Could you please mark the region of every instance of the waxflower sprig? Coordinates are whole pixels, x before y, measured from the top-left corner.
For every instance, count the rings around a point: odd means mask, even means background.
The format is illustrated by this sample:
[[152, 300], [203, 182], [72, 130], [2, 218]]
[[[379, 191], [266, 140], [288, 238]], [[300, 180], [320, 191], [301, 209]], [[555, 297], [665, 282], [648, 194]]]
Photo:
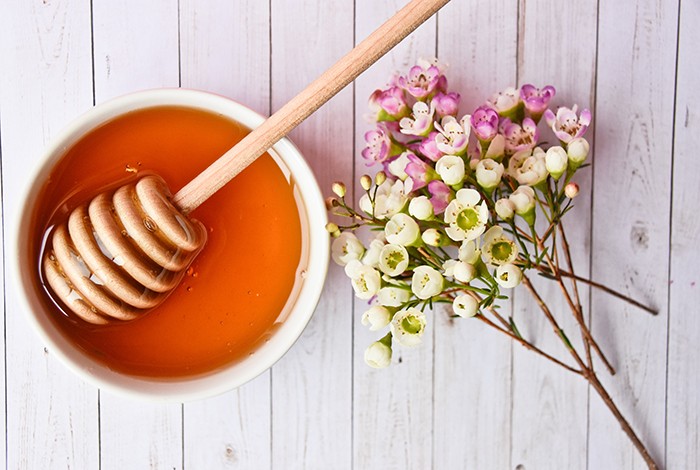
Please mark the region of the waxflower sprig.
[[[404, 74], [394, 74], [386, 88], [376, 90], [368, 100], [375, 127], [364, 134], [366, 145], [361, 154], [367, 165], [380, 167], [373, 177], [364, 174], [359, 181], [362, 192], [356, 207], [347, 201], [346, 184], [334, 183], [326, 208], [339, 219], [326, 225], [333, 238], [332, 259], [344, 269], [358, 298], [369, 303], [360, 321], [381, 337], [365, 350], [365, 363], [378, 369], [391, 365], [394, 348], [420, 345], [435, 304], [450, 304], [452, 315], [477, 319], [543, 357], [586, 379], [604, 400], [651, 468], [655, 468], [652, 458], [598, 380], [591, 358], [596, 355], [613, 375], [615, 371], [588, 329], [579, 299], [578, 281], [590, 284], [646, 310], [654, 311], [611, 289], [576, 275], [562, 221], [581, 189], [573, 180], [588, 159], [591, 147], [585, 137], [592, 118], [590, 111], [576, 105], [551, 107], [557, 91], [551, 85], [538, 88], [531, 84], [508, 88], [489, 97], [470, 114], [459, 115], [459, 93], [449, 91], [444, 66], [437, 61], [420, 60]], [[571, 356], [573, 365], [544, 351], [523, 337], [513, 318], [504, 318], [498, 306], [521, 283], [527, 288]], [[576, 350], [554, 314], [529, 280], [532, 272], [558, 283], [583, 338], [583, 353]]]

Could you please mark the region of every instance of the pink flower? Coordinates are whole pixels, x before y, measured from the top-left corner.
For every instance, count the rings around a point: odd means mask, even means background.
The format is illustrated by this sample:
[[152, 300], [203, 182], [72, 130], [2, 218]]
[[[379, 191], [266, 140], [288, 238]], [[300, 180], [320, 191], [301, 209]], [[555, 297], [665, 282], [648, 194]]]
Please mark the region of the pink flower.
[[539, 89], [530, 84], [526, 84], [521, 87], [520, 93], [520, 97], [524, 104], [525, 109], [529, 116], [535, 121], [539, 121], [544, 111], [546, 110], [551, 99], [555, 96], [556, 92], [555, 88], [551, 86], [546, 86], [541, 89]]
[[425, 187], [430, 182], [439, 177], [431, 166], [427, 164], [414, 154], [408, 154], [409, 163], [405, 167], [405, 172], [411, 179], [413, 183], [412, 190], [416, 190]]
[[466, 151], [471, 130], [468, 123], [468, 116], [464, 117], [458, 122], [454, 116], [447, 116], [443, 118], [441, 123], [435, 123], [435, 128], [441, 133], [435, 137], [438, 150], [447, 155], [463, 155]]
[[501, 92], [496, 93], [489, 98], [486, 103], [490, 107], [495, 109], [500, 116], [514, 118], [520, 103], [518, 90], [510, 86]]
[[370, 108], [376, 111], [376, 120], [382, 121], [388, 118], [399, 119], [407, 115], [409, 110], [405, 98], [403, 90], [395, 85], [385, 90], [376, 90], [370, 97]]
[[438, 92], [433, 98], [431, 102], [435, 104], [435, 110], [438, 117], [441, 118], [448, 115], [455, 116], [457, 115], [460, 96], [458, 93], [452, 92], [446, 94]]
[[398, 84], [415, 98], [420, 99], [427, 97], [437, 91], [444, 90], [446, 83], [446, 79], [442, 74], [438, 66], [425, 61], [421, 61], [410, 69], [407, 76], [400, 76], [398, 79]]
[[428, 185], [428, 190], [431, 195], [430, 201], [433, 206], [434, 212], [436, 214], [442, 214], [451, 200], [454, 199], [454, 195], [448, 186], [443, 182], [439, 180], [433, 180]]
[[505, 138], [505, 149], [508, 154], [512, 154], [519, 151], [533, 148], [538, 143], [539, 133], [535, 122], [529, 118], [524, 118], [522, 125], [513, 123], [508, 119], [504, 119], [501, 124], [502, 132]]
[[433, 121], [434, 107], [432, 102], [430, 106], [424, 102], [418, 101], [413, 106], [412, 113], [412, 117], [405, 117], [400, 120], [399, 123], [402, 133], [409, 135], [420, 136], [427, 136], [433, 128]]
[[362, 157], [367, 161], [367, 165], [370, 166], [375, 163], [384, 162], [389, 156], [391, 145], [391, 139], [389, 134], [383, 126], [378, 126], [375, 130], [371, 130], [365, 133], [364, 137], [367, 145], [361, 152]]
[[444, 154], [438, 149], [437, 145], [436, 138], [439, 134], [438, 132], [431, 132], [426, 138], [422, 140], [418, 146], [417, 150], [424, 156], [433, 161], [438, 161]]
[[591, 120], [591, 112], [587, 109], [583, 109], [578, 117], [577, 114], [578, 106], [574, 105], [571, 109], [564, 107], [557, 108], [556, 116], [549, 108], [545, 111], [544, 116], [548, 126], [552, 128], [553, 132], [560, 141], [567, 143], [576, 138], [582, 137], [585, 133]]
[[498, 131], [499, 116], [497, 112], [489, 106], [481, 106], [475, 110], [470, 119], [472, 128], [473, 128], [476, 136], [482, 142], [489, 142], [494, 138]]

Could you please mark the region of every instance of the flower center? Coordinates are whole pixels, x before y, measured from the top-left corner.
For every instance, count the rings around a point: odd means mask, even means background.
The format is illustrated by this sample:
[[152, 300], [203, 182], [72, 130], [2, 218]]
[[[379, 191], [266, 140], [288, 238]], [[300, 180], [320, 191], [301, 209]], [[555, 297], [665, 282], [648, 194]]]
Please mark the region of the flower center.
[[474, 207], [468, 207], [461, 211], [458, 215], [456, 221], [458, 227], [463, 230], [467, 231], [472, 229], [478, 226], [479, 222], [479, 215], [477, 211]]
[[418, 334], [422, 330], [422, 326], [420, 321], [413, 315], [409, 315], [401, 321], [401, 325], [403, 330], [410, 334]]
[[385, 260], [388, 267], [395, 270], [399, 263], [403, 261], [403, 255], [400, 251], [397, 251], [389, 253]]
[[513, 251], [513, 248], [510, 241], [504, 241], [500, 241], [495, 243], [492, 247], [491, 251], [494, 258], [498, 260], [503, 261], [507, 260], [511, 255]]

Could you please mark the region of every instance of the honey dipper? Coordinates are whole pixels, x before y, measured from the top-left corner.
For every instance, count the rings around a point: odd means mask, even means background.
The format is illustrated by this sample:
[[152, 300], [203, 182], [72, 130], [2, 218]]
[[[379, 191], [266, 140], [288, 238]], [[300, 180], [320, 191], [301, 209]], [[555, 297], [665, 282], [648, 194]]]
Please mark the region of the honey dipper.
[[161, 302], [179, 283], [186, 270], [206, 242], [206, 230], [201, 223], [186, 216], [298, 125], [450, 0], [412, 0], [392, 17], [306, 88], [181, 189], [173, 196], [164, 181], [158, 176], [150, 175], [112, 191], [105, 191], [71, 211], [67, 221], [55, 225], [45, 243], [42, 262], [43, 276], [52, 297], [84, 321], [94, 324], [105, 324], [136, 319]]

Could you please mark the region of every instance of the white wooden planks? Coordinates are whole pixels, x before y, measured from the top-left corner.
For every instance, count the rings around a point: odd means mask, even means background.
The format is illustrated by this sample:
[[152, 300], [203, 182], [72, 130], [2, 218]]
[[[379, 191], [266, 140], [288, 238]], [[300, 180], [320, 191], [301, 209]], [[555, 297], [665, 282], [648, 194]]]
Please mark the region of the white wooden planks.
[[697, 215], [697, 202], [700, 198], [700, 171], [696, 161], [697, 149], [700, 145], [700, 94], [697, 89], [697, 45], [700, 40], [700, 32], [697, 27], [700, 17], [700, 5], [695, 2], [681, 1], [675, 110], [675, 129], [673, 171], [669, 297], [668, 363], [667, 368], [666, 464], [667, 468], [700, 468], [700, 431], [697, 426], [700, 421], [700, 380], [697, 373], [696, 357], [700, 340], [700, 268], [698, 264], [700, 241], [700, 219]]
[[[13, 1], [3, 5], [3, 9], [10, 11], [0, 16], [0, 93], [2, 145], [2, 168], [4, 215], [5, 253], [16, 256], [13, 240], [18, 215], [19, 191], [29, 177], [29, 173], [48, 141], [75, 116], [89, 108], [92, 103], [92, 78], [90, 36], [90, 13], [88, 4]], [[49, 351], [45, 349], [24, 319], [17, 300], [19, 290], [13, 278], [5, 277], [6, 330], [6, 430], [6, 467], [14, 469], [98, 468], [98, 441], [97, 390], [83, 383], [55, 360]]]
[[[659, 464], [663, 465], [666, 388], [667, 316], [671, 162], [678, 2], [654, 2], [641, 0], [632, 4], [601, 1], [599, 13], [596, 126], [592, 247], [592, 277], [659, 309], [661, 314], [654, 317], [599, 292], [592, 291], [593, 330], [618, 367], [618, 376], [602, 381]], [[645, 468], [643, 462], [622, 432], [613, 418], [600, 400], [591, 394], [589, 449], [589, 468]]]

